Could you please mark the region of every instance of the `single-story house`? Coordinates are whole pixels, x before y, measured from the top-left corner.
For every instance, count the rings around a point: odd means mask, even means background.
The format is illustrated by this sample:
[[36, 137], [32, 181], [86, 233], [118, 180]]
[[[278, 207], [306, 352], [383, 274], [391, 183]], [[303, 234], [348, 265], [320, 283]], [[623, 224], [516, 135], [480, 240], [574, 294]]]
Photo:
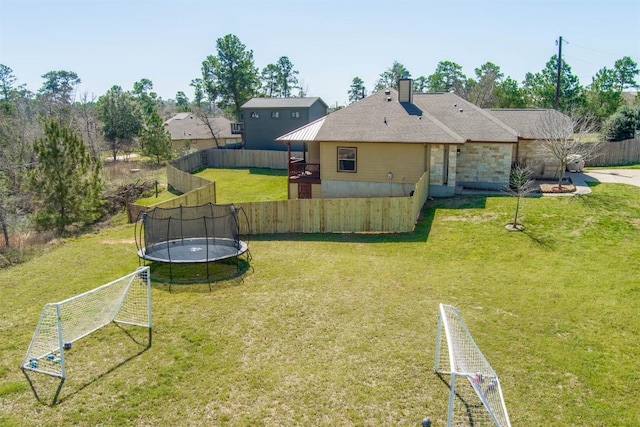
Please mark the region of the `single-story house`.
[[191, 149], [200, 150], [215, 147], [231, 145], [239, 145], [243, 142], [240, 134], [232, 134], [231, 127], [231, 121], [223, 117], [208, 117], [206, 123], [194, 114], [189, 112], [185, 112], [177, 114], [164, 122], [165, 130], [170, 133], [173, 146], [177, 151], [189, 150]]
[[276, 140], [291, 147], [292, 143], [304, 143], [304, 158], [289, 158], [289, 198], [393, 197], [410, 195], [419, 179], [426, 173], [429, 180], [429, 195], [436, 197], [452, 196], [464, 188], [502, 189], [508, 186], [512, 162], [521, 161], [525, 153], [533, 160], [537, 136], [533, 124], [539, 111], [564, 120], [569, 118], [559, 113], [542, 110], [511, 110], [502, 114], [493, 110], [482, 109], [452, 93], [413, 93], [411, 79], [400, 79], [398, 90], [390, 88], [378, 92], [331, 114], [281, 136]]
[[[241, 106], [241, 118], [244, 130], [244, 144], [245, 149], [286, 151], [287, 147], [275, 141], [277, 137], [298, 128], [326, 115], [328, 107], [319, 97], [298, 97], [296, 98], [253, 98]], [[293, 144], [292, 151], [299, 151], [301, 144]]]

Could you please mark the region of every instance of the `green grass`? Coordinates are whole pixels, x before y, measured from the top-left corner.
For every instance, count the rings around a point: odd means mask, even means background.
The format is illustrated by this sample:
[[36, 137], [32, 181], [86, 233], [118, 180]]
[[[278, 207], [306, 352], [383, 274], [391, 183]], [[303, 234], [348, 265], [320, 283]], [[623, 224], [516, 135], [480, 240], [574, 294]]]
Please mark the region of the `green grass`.
[[[216, 191], [217, 203], [221, 204], [230, 203], [283, 200], [287, 200], [287, 181], [286, 170], [262, 168], [242, 168], [232, 169], [208, 168], [194, 174], [203, 178], [216, 182]], [[173, 198], [177, 195], [165, 190], [159, 193], [157, 198], [155, 195], [138, 200], [137, 204], [152, 205]]]
[[4, 314], [0, 318], [0, 384], [0, 425], [242, 425], [417, 425], [427, 415], [439, 426], [445, 423], [448, 388], [432, 373], [438, 302], [458, 306], [476, 341], [499, 375], [513, 426], [635, 425], [640, 416], [636, 395], [640, 387], [640, 281], [640, 188], [616, 184], [599, 184], [590, 195], [578, 197], [525, 198], [523, 209], [524, 232], [507, 232], [503, 225], [511, 220], [516, 203], [513, 198], [478, 196], [430, 201], [414, 233], [391, 235], [295, 235], [251, 236], [250, 245], [253, 258], [245, 276], [215, 283], [211, 293], [206, 285], [176, 285], [171, 294], [163, 284], [153, 284], [154, 346], [143, 352], [116, 328], [99, 331], [75, 343], [67, 361], [75, 373], [64, 384], [61, 403], [51, 409], [36, 402], [19, 368], [43, 305], [80, 293], [128, 273], [138, 266], [132, 226], [124, 225], [62, 242], [29, 263], [0, 271], [0, 289]]
[[216, 182], [216, 191], [217, 203], [229, 203], [284, 200], [287, 200], [287, 174], [286, 170], [259, 168], [222, 169], [212, 168], [208, 168], [196, 174], [198, 176]]

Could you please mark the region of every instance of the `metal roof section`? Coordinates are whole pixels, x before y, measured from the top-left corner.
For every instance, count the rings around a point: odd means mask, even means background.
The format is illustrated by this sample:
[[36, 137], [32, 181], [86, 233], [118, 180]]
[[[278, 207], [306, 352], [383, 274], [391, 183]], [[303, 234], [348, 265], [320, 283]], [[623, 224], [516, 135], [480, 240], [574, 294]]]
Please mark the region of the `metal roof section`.
[[314, 141], [325, 120], [327, 116], [324, 116], [308, 124], [277, 138], [276, 141], [285, 142], [303, 142]]
[[271, 108], [307, 108], [312, 106], [315, 102], [319, 102], [323, 104], [326, 109], [328, 107], [320, 97], [291, 97], [289, 98], [253, 98], [241, 106], [241, 109], [258, 109], [262, 108], [266, 109]]

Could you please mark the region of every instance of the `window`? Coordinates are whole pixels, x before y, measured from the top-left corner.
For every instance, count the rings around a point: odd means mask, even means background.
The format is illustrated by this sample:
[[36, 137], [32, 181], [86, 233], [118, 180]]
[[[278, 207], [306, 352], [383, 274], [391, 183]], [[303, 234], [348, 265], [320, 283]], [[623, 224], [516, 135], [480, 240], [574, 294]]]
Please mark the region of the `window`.
[[300, 112], [298, 111], [292, 111], [291, 114], [291, 118], [300, 118]]
[[356, 157], [357, 150], [356, 148], [344, 147], [338, 147], [338, 172], [356, 172], [356, 163], [357, 155]]
[[279, 116], [279, 112], [277, 111], [273, 111], [275, 112], [271, 112], [271, 118], [273, 119], [277, 119], [281, 116]]
[[251, 118], [256, 119], [260, 118], [259, 117], [259, 113], [257, 112], [251, 112]]

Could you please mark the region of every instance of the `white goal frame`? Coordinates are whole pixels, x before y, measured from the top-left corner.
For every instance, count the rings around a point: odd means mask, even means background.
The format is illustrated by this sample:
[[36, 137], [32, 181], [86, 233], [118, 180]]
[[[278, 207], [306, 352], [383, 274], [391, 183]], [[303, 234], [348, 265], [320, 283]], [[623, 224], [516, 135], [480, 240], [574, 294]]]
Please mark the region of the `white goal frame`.
[[60, 382], [53, 399], [54, 405], [67, 375], [65, 352], [71, 349], [73, 343], [111, 323], [144, 327], [148, 328], [148, 348], [152, 344], [152, 324], [150, 268], [146, 265], [127, 275], [89, 291], [56, 303], [49, 303], [44, 306], [33, 336], [21, 366], [21, 368], [38, 399], [38, 395], [27, 372], [36, 372], [59, 378]]
[[[440, 304], [439, 308], [434, 369], [442, 378], [442, 374], [450, 374], [447, 426], [468, 425], [478, 426], [485, 425], [492, 425], [498, 427], [511, 427], [498, 376], [482, 353], [472, 337], [459, 312], [455, 306]], [[460, 376], [462, 381], [457, 381]]]

